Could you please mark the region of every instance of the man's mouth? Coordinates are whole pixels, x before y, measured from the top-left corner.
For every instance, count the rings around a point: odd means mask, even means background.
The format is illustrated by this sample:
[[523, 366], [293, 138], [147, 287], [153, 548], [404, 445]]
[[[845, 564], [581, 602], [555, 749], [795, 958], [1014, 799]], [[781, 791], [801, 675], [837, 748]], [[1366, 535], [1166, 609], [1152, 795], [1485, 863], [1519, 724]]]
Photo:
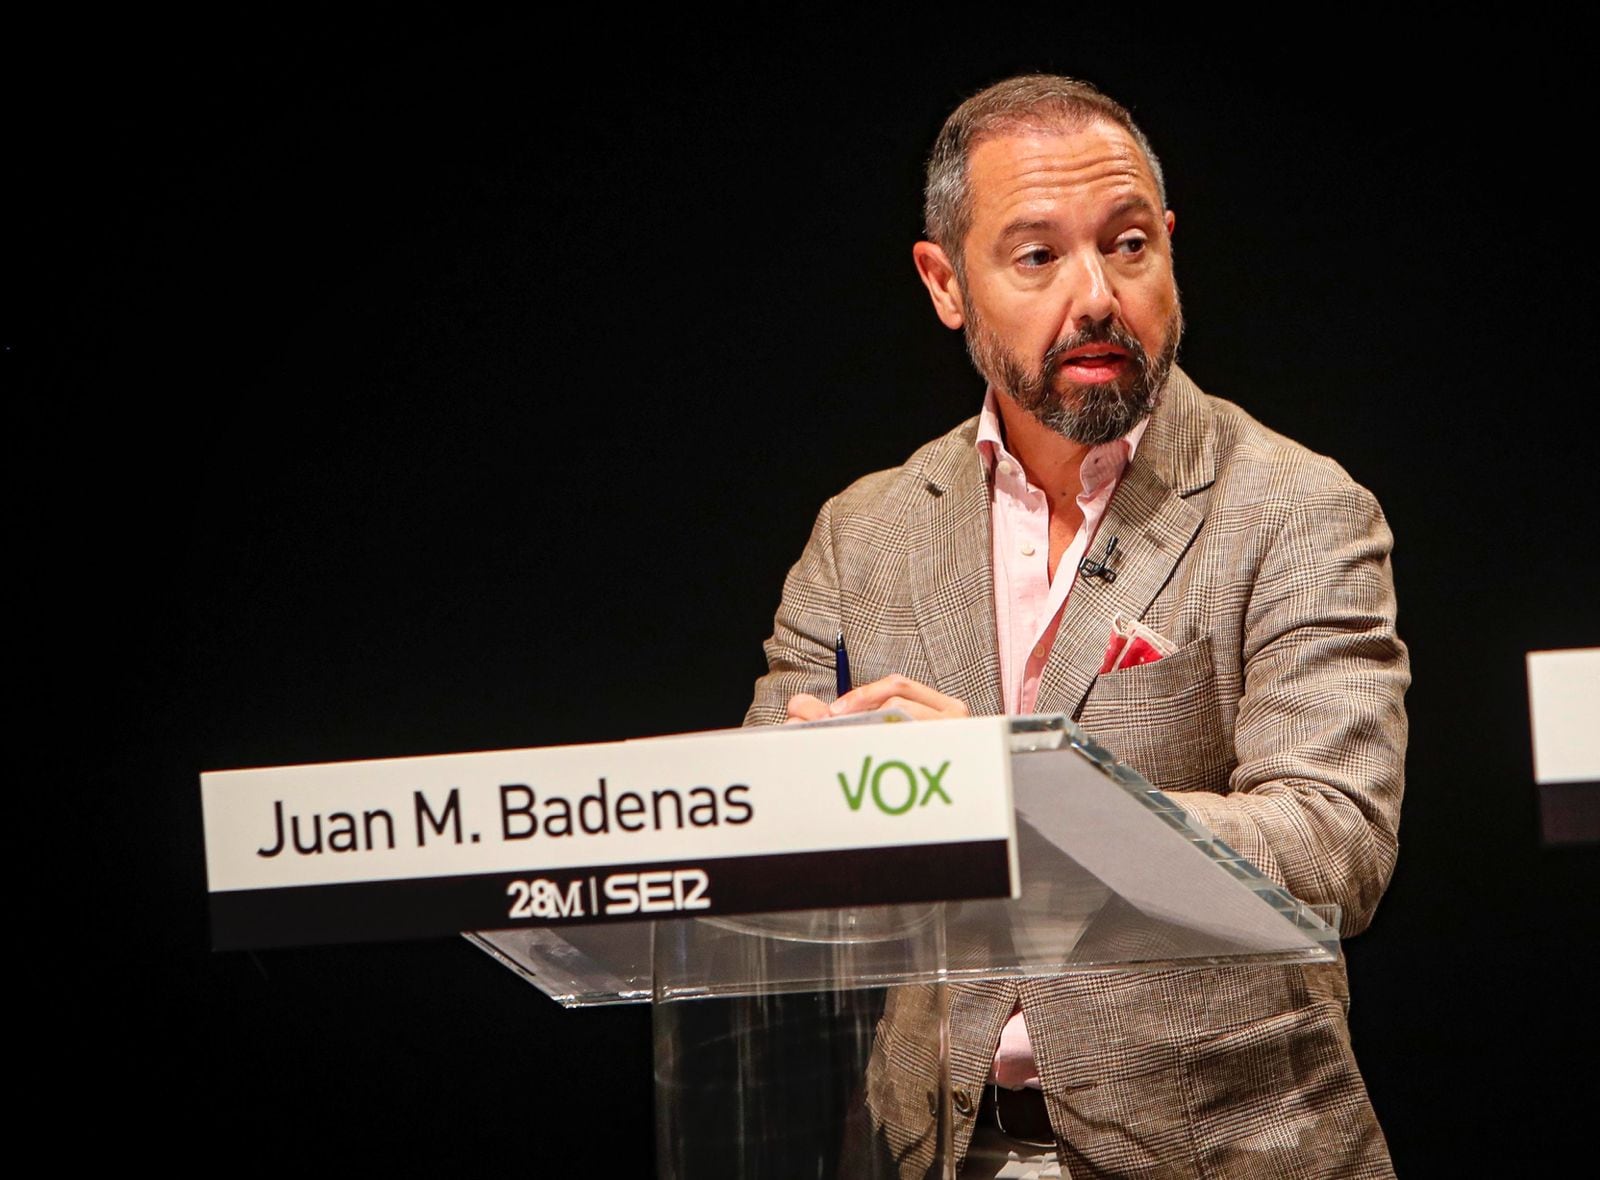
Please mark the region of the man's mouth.
[[1089, 383], [1113, 379], [1121, 375], [1132, 361], [1131, 353], [1115, 344], [1091, 344], [1071, 350], [1060, 357], [1057, 362], [1058, 370], [1074, 382]]

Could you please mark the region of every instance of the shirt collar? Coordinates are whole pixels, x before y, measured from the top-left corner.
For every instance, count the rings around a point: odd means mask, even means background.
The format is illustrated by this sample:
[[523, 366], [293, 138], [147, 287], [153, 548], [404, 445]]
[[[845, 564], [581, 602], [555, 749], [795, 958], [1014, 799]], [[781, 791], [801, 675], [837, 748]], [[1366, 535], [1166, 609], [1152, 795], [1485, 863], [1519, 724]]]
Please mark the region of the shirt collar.
[[[1148, 415], [1123, 437], [1090, 449], [1080, 465], [1081, 499], [1092, 499], [1108, 484], [1119, 480], [1135, 452], [1150, 420]], [[996, 392], [991, 386], [987, 391], [979, 419], [977, 445], [988, 476], [992, 482], [995, 464], [1003, 457], [1021, 468], [1021, 463], [1005, 448]]]

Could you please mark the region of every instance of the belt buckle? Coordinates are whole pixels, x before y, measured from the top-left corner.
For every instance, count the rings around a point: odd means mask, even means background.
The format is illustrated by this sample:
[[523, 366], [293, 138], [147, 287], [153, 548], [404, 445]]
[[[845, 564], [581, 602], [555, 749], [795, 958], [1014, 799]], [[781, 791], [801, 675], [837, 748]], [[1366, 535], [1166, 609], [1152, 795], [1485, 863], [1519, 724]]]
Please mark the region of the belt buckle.
[[[989, 1092], [996, 1127], [1008, 1138], [1030, 1145], [1053, 1149], [1056, 1141], [1053, 1130], [1050, 1126], [1042, 1092], [1028, 1089], [1013, 1091], [992, 1083], [985, 1087]], [[1010, 1127], [1004, 1109], [1008, 1106], [1011, 1112]]]

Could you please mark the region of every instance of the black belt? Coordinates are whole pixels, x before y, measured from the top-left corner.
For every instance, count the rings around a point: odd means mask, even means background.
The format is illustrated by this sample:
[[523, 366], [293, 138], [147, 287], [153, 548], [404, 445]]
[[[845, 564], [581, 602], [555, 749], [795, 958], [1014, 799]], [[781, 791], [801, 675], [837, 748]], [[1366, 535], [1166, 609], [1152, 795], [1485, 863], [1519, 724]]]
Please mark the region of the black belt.
[[984, 1088], [977, 1118], [979, 1124], [993, 1126], [1009, 1137], [1036, 1143], [1053, 1145], [1055, 1141], [1042, 1091], [1030, 1088], [1012, 1090], [989, 1083]]

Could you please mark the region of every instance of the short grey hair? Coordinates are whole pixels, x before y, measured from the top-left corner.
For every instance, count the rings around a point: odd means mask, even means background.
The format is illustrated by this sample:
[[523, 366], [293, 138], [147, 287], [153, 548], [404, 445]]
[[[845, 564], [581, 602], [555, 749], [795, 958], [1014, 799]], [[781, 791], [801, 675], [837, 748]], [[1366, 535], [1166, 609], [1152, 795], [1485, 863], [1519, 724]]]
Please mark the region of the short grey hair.
[[1088, 83], [1059, 75], [1034, 74], [1014, 77], [991, 86], [967, 99], [946, 120], [935, 142], [927, 164], [924, 211], [926, 236], [944, 250], [960, 276], [964, 276], [963, 243], [972, 221], [972, 199], [967, 179], [971, 153], [981, 141], [1003, 134], [1028, 131], [1077, 130], [1102, 119], [1127, 131], [1142, 152], [1153, 176], [1162, 209], [1167, 207], [1163, 171], [1150, 143], [1127, 109]]

